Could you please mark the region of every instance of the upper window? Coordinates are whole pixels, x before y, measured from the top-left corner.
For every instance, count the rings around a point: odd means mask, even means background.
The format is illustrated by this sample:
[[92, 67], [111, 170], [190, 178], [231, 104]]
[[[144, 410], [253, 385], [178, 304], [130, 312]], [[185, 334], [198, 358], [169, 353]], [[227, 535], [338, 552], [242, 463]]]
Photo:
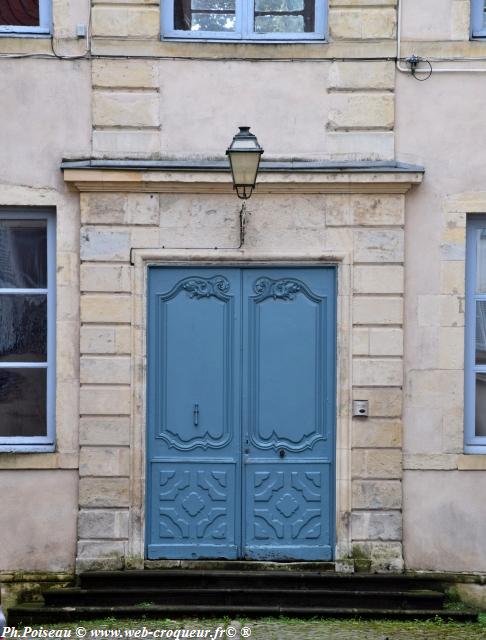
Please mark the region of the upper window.
[[46, 34], [50, 33], [50, 0], [0, 0], [0, 33], [29, 34]]
[[486, 0], [472, 0], [471, 13], [471, 29], [473, 37], [486, 37]]
[[466, 281], [466, 336], [465, 359], [465, 451], [472, 453], [486, 453], [486, 217], [474, 216], [468, 219], [467, 236]]
[[55, 224], [52, 212], [5, 210], [0, 210], [0, 450], [52, 450], [54, 442], [55, 338]]
[[174, 37], [199, 39], [270, 40], [291, 40], [324, 39], [326, 27], [325, 3], [320, 0], [163, 0], [162, 5], [163, 33], [165, 37]]

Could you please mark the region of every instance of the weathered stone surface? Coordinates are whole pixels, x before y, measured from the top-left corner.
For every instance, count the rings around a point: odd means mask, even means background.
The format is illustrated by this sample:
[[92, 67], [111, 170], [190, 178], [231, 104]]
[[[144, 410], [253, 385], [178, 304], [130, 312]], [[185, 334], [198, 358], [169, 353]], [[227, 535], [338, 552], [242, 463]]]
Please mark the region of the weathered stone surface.
[[326, 138], [327, 148], [329, 153], [333, 158], [343, 160], [392, 160], [394, 157], [394, 135], [392, 131], [328, 131]]
[[358, 542], [353, 544], [353, 555], [358, 571], [361, 564], [362, 570], [370, 572], [396, 572], [400, 573], [404, 567], [402, 546], [402, 542], [383, 542], [374, 541], [370, 542]]
[[393, 130], [394, 122], [394, 99], [391, 93], [342, 93], [338, 92], [331, 94], [330, 109], [328, 115], [327, 127], [331, 130], [370, 129], [378, 128], [382, 130]]
[[112, 476], [121, 477], [129, 475], [129, 449], [126, 447], [116, 447], [112, 446], [108, 447], [97, 447], [82, 446], [80, 453], [80, 463], [79, 470], [80, 476]]
[[403, 318], [403, 299], [400, 297], [380, 297], [365, 296], [353, 298], [353, 322], [355, 325], [378, 324], [382, 325], [393, 324], [402, 324]]
[[385, 39], [390, 39], [395, 37], [396, 29], [396, 14], [394, 9], [385, 7], [348, 9], [340, 7], [331, 8], [329, 17], [330, 31], [332, 40]]
[[355, 447], [400, 447], [402, 443], [402, 424], [401, 420], [393, 420], [366, 418], [368, 419], [359, 418], [353, 420], [352, 427], [352, 445]]
[[440, 267], [440, 280], [441, 294], [464, 296], [465, 290], [465, 263], [462, 261], [442, 261]]
[[81, 321], [95, 323], [129, 323], [131, 320], [131, 297], [128, 295], [102, 295], [88, 294], [81, 297]]
[[394, 449], [354, 449], [352, 453], [352, 474], [354, 478], [400, 479], [402, 474], [402, 455], [400, 450]]
[[441, 327], [439, 330], [439, 369], [460, 369], [464, 367], [464, 327]]
[[379, 329], [377, 328], [369, 328], [369, 349], [370, 355], [377, 356], [399, 356], [403, 355], [403, 330], [396, 328]]
[[357, 327], [353, 328], [352, 351], [353, 355], [369, 355], [369, 329], [365, 328]]
[[359, 481], [355, 480], [352, 484], [352, 505], [354, 509], [400, 509], [402, 504], [402, 490], [400, 481], [380, 481], [376, 480], [364, 481]]
[[81, 265], [81, 290], [85, 292], [129, 292], [131, 289], [131, 270], [129, 265], [111, 265], [85, 263]]
[[131, 380], [131, 361], [130, 357], [122, 356], [82, 356], [80, 363], [80, 382], [86, 384], [130, 384]]
[[129, 262], [130, 253], [131, 239], [129, 231], [125, 230], [115, 230], [104, 228], [96, 228], [84, 227], [81, 232], [81, 260], [125, 261]]
[[334, 61], [331, 65], [329, 75], [328, 90], [338, 89], [336, 90], [385, 89], [394, 90], [395, 68], [393, 62], [356, 62]]
[[145, 130], [141, 129], [131, 130], [118, 129], [116, 130], [93, 130], [93, 152], [95, 157], [127, 159], [127, 157], [136, 158], [150, 158], [160, 153], [161, 145], [160, 131], [149, 129]]
[[94, 90], [93, 95], [93, 126], [126, 127], [156, 127], [160, 125], [159, 106], [159, 95], [155, 92], [120, 91]]
[[125, 543], [122, 541], [88, 541], [80, 540], [78, 543], [78, 557], [81, 558], [111, 558], [109, 557], [118, 558], [123, 557], [125, 552]]
[[79, 503], [81, 507], [129, 507], [129, 478], [118, 478], [102, 477], [98, 478], [90, 477], [85, 477], [80, 479], [79, 488]]
[[402, 266], [392, 265], [386, 265], [380, 266], [356, 266], [353, 271], [353, 292], [362, 294], [366, 293], [371, 294], [401, 294], [404, 290], [404, 271]]
[[104, 510], [100, 509], [92, 510], [86, 510], [82, 509], [79, 513], [78, 518], [78, 535], [84, 539], [98, 538], [105, 539], [128, 538], [128, 518], [129, 514], [127, 510]]
[[404, 257], [403, 236], [403, 230], [369, 230], [355, 230], [354, 235], [354, 259], [358, 262], [384, 262], [399, 263], [403, 262]]
[[402, 410], [402, 390], [397, 388], [353, 388], [353, 399], [359, 399], [368, 400], [369, 404], [369, 411], [370, 417], [397, 417], [401, 416]]
[[85, 193], [81, 195], [81, 219], [83, 223], [92, 224], [137, 225], [157, 225], [159, 221], [159, 198], [157, 194], [136, 193], [122, 194]]
[[108, 417], [98, 416], [85, 416], [80, 419], [79, 441], [81, 445], [128, 445], [130, 441], [129, 430], [130, 424], [129, 417], [112, 416]]
[[401, 386], [403, 382], [403, 363], [401, 359], [355, 358], [353, 361], [353, 385], [362, 386]]
[[131, 327], [120, 325], [111, 326], [103, 325], [83, 325], [81, 328], [81, 354], [130, 354], [131, 350]]
[[82, 386], [80, 392], [80, 410], [81, 414], [90, 415], [122, 415], [130, 413], [130, 388], [127, 386], [112, 387], [108, 386]]
[[160, 27], [159, 16], [159, 8], [150, 6], [100, 6], [98, 5], [93, 7], [92, 14], [92, 32], [94, 36], [117, 37], [130, 36], [152, 38], [158, 38]]
[[158, 78], [158, 66], [155, 61], [145, 60], [118, 60], [94, 59], [92, 62], [92, 79], [94, 87], [103, 87], [107, 88], [111, 87], [122, 88], [157, 88], [159, 83]]
[[402, 538], [402, 521], [400, 512], [354, 512], [351, 519], [352, 533], [353, 540], [385, 540], [400, 541]]

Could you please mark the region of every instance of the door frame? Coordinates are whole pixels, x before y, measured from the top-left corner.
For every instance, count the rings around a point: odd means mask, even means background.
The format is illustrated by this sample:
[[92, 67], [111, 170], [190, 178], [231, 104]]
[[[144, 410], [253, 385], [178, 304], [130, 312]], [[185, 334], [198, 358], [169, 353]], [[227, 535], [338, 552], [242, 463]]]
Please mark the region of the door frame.
[[125, 558], [125, 568], [143, 568], [145, 560], [146, 496], [147, 481], [146, 477], [147, 413], [146, 395], [147, 383], [147, 363], [146, 340], [148, 267], [186, 267], [219, 266], [227, 268], [236, 267], [321, 267], [332, 266], [336, 268], [336, 353], [334, 451], [334, 533], [335, 561], [348, 558], [351, 546], [350, 515], [351, 505], [351, 418], [349, 410], [351, 395], [351, 368], [350, 364], [351, 342], [351, 301], [352, 263], [351, 256], [346, 253], [307, 255], [283, 254], [277, 255], [241, 250], [221, 250], [133, 249], [132, 254], [132, 263], [134, 267], [132, 305], [132, 408], [130, 446], [130, 489], [129, 538]]

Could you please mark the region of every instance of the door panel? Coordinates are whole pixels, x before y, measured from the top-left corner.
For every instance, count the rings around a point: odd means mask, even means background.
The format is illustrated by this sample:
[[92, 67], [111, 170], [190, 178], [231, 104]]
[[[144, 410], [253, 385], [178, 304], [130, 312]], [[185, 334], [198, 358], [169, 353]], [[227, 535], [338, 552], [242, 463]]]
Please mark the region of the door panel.
[[240, 480], [236, 468], [240, 469], [240, 433], [239, 372], [239, 324], [234, 320], [240, 313], [240, 276], [236, 270], [224, 270], [179, 268], [149, 269], [148, 403], [150, 487], [148, 558], [184, 558], [207, 557], [237, 557], [236, 527], [239, 523]]
[[330, 559], [332, 552], [330, 519], [332, 484], [330, 480], [330, 469], [332, 440], [329, 436], [333, 421], [334, 321], [334, 274], [332, 269], [310, 269], [284, 269], [246, 270], [243, 275], [243, 344], [248, 346], [243, 351], [243, 433], [245, 441], [244, 470], [246, 505], [245, 521], [246, 525], [244, 556], [250, 558], [295, 559]]
[[147, 553], [149, 558], [193, 558], [328, 559], [332, 557], [334, 497], [333, 452], [334, 443], [335, 277], [334, 268], [186, 268], [149, 268], [148, 355], [148, 459]]

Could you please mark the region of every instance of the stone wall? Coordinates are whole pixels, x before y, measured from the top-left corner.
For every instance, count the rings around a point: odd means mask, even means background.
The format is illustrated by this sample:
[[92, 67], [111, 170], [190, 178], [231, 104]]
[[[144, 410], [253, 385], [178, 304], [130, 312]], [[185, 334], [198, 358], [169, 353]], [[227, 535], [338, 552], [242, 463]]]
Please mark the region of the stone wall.
[[[214, 246], [238, 247], [239, 205], [233, 196], [144, 193], [81, 193], [81, 303], [80, 496], [78, 568], [140, 566], [143, 562], [144, 456], [145, 426], [144, 385], [145, 375], [144, 328], [135, 308], [145, 308], [144, 265], [137, 271], [131, 264], [141, 252], [157, 255], [150, 263], [168, 264], [172, 259], [196, 261], [210, 255], [212, 260], [262, 260], [277, 264], [279, 260], [326, 260], [339, 265], [337, 472], [338, 557], [367, 556], [375, 569], [400, 569], [402, 565], [401, 542], [401, 423], [404, 195], [255, 195], [249, 203], [250, 218], [243, 251], [214, 250]], [[351, 419], [351, 396], [370, 401], [370, 419]], [[133, 293], [140, 291], [140, 302]]]

